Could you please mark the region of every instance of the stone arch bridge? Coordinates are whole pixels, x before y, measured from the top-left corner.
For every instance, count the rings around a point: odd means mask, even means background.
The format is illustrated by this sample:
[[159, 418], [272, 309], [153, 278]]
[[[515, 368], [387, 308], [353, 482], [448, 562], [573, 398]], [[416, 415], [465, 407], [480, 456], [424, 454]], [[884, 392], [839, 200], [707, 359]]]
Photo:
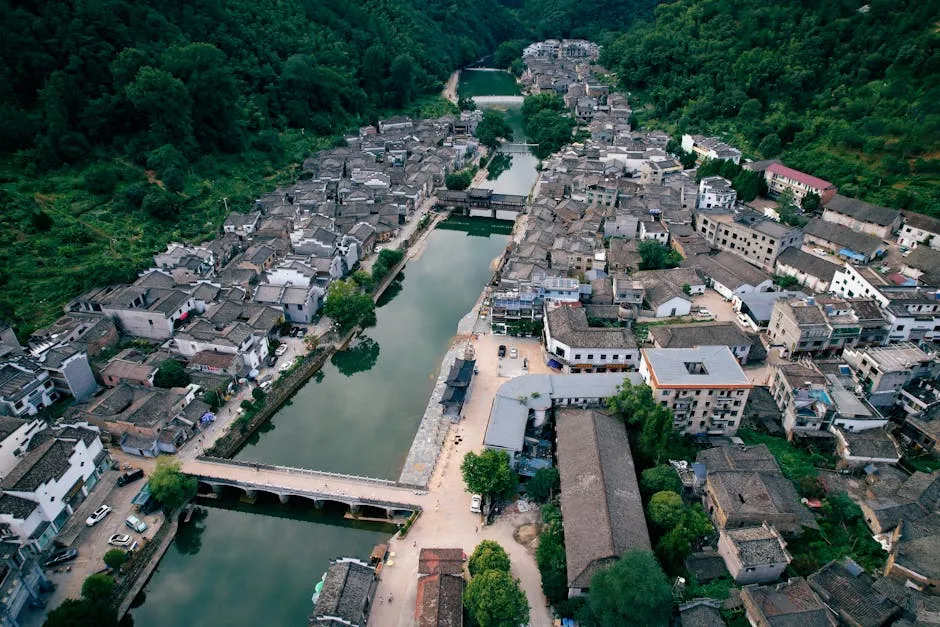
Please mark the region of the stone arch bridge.
[[366, 477], [216, 458], [205, 456], [200, 456], [183, 465], [182, 471], [193, 476], [202, 484], [210, 487], [218, 494], [224, 485], [243, 490], [248, 497], [254, 497], [258, 492], [276, 495], [282, 503], [287, 503], [291, 497], [304, 498], [313, 502], [319, 508], [327, 501], [346, 505], [352, 513], [359, 513], [363, 506], [384, 510], [388, 518], [405, 517], [426, 507], [430, 498], [423, 487], [403, 485], [395, 481]]

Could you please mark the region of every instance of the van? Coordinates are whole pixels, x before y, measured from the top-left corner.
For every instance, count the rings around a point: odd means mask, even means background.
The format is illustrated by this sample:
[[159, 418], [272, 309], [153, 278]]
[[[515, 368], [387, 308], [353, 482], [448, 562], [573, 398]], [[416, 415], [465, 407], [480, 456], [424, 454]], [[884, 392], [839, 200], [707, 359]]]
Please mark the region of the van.
[[144, 477], [144, 471], [141, 469], [135, 469], [131, 471], [124, 474], [118, 478], [117, 483], [118, 486], [122, 487], [131, 483]]

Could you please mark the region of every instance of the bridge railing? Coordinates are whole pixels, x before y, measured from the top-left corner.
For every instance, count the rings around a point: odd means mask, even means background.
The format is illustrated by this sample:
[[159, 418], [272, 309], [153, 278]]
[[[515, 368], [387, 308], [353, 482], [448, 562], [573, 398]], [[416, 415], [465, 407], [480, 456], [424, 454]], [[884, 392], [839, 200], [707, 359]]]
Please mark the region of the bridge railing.
[[259, 463], [247, 461], [218, 458], [201, 455], [196, 457], [197, 461], [205, 462], [223, 466], [227, 465], [253, 469], [259, 469], [283, 472], [290, 474], [324, 478], [341, 479], [387, 487], [408, 489], [410, 486], [405, 486], [393, 480], [315, 470]]

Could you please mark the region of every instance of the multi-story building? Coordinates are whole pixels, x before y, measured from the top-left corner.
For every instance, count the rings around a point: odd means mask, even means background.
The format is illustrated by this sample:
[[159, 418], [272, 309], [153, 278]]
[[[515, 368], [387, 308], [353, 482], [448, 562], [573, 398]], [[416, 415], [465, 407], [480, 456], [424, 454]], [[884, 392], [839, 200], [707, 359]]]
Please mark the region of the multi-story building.
[[915, 288], [895, 286], [872, 268], [864, 267], [855, 267], [846, 263], [841, 270], [835, 273], [830, 290], [834, 293], [849, 298], [861, 296], [875, 300], [882, 308], [889, 327], [888, 342], [905, 341], [930, 341], [940, 338], [940, 300], [937, 296], [938, 292], [937, 288]]
[[27, 420], [5, 416], [0, 416], [0, 477], [5, 476], [18, 462], [20, 458], [29, 448], [30, 441], [38, 433], [43, 431], [47, 426], [45, 422], [39, 419]]
[[0, 363], [0, 413], [19, 417], [36, 415], [40, 411], [50, 405], [60, 396], [55, 389], [54, 382], [47, 371], [36, 361], [23, 355]]
[[739, 427], [744, 407], [752, 385], [728, 346], [699, 346], [695, 348], [642, 349], [641, 353], [640, 374], [651, 389], [655, 400], [672, 411], [674, 416], [674, 427], [681, 432], [688, 434], [734, 435]]
[[827, 203], [837, 192], [836, 186], [830, 182], [810, 175], [777, 163], [773, 163], [766, 168], [764, 175], [768, 188], [768, 192], [773, 196], [778, 196], [788, 189], [792, 192], [794, 200], [798, 203], [802, 203], [803, 198], [809, 193], [814, 193], [818, 195], [823, 203]]
[[626, 328], [590, 327], [585, 310], [580, 307], [560, 306], [548, 311], [544, 318], [546, 351], [563, 366], [565, 373], [630, 371], [638, 368], [639, 356], [635, 340], [630, 330]]
[[843, 360], [854, 369], [857, 380], [864, 390], [871, 404], [877, 407], [892, 407], [898, 402], [903, 388], [916, 379], [926, 378], [931, 379], [940, 375], [940, 364], [935, 353], [926, 353], [911, 342], [907, 342], [881, 347], [846, 348], [843, 353]]
[[704, 177], [700, 182], [699, 186], [697, 204], [697, 208], [706, 210], [717, 209], [730, 211], [734, 206], [737, 198], [737, 194], [730, 181], [719, 176]]
[[774, 366], [770, 389], [772, 395], [783, 415], [783, 425], [789, 438], [798, 436], [821, 437], [831, 437], [830, 428], [834, 426], [850, 432], [858, 432], [884, 427], [888, 420], [862, 398], [844, 387], [838, 376], [824, 374], [811, 362], [778, 364]]
[[782, 299], [775, 302], [768, 327], [768, 337], [773, 345], [783, 346], [788, 354], [805, 353], [829, 353], [838, 352], [847, 347], [884, 344], [888, 336], [888, 324], [874, 300], [868, 299], [848, 300], [844, 299], [808, 297], [804, 299]]
[[727, 144], [716, 137], [706, 137], [699, 135], [689, 135], [687, 134], [682, 136], [681, 144], [684, 151], [694, 153], [699, 163], [707, 159], [732, 160], [735, 164], [740, 164], [741, 152], [737, 149]]
[[67, 311], [74, 312], [100, 313], [113, 318], [125, 333], [134, 336], [158, 340], [171, 338], [177, 321], [185, 320], [195, 305], [193, 297], [181, 290], [172, 288], [173, 279], [154, 276], [152, 282], [160, 281], [164, 286], [149, 286], [151, 276], [161, 274], [153, 272], [129, 286], [115, 285], [93, 290], [72, 301], [67, 307]]
[[901, 225], [901, 215], [898, 210], [879, 206], [857, 199], [835, 194], [826, 204], [821, 218], [827, 222], [838, 224], [848, 227], [855, 231], [864, 233], [884, 239], [888, 238]]
[[735, 324], [731, 322], [709, 322], [705, 323], [668, 325], [655, 326], [649, 329], [649, 336], [656, 348], [692, 348], [705, 345], [723, 345], [729, 348], [740, 363], [746, 364], [752, 345], [752, 340]]
[[776, 259], [783, 250], [792, 247], [800, 248], [803, 241], [803, 232], [798, 228], [788, 226], [765, 217], [756, 212], [748, 210], [739, 210], [732, 213], [724, 213], [701, 211], [696, 214], [696, 228], [711, 245], [732, 252], [768, 272], [773, 272]]

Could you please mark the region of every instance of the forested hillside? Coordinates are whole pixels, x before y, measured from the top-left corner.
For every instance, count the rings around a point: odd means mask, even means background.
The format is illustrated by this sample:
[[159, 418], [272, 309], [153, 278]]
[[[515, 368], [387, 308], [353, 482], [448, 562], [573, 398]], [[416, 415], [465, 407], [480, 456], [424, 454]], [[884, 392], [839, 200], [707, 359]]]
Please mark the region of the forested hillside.
[[830, 0], [811, 2], [792, 0], [679, 0], [659, 6], [651, 23], [638, 23], [605, 48], [601, 62], [617, 74], [621, 86], [632, 93], [634, 107], [646, 105], [643, 117], [682, 132], [720, 132], [756, 157], [783, 157], [788, 164], [839, 184], [841, 192], [898, 207], [940, 216], [940, 3], [914, 0]]
[[191, 2], [112, 0], [0, 1], [0, 297], [0, 320], [14, 322], [22, 332], [54, 317], [63, 302], [89, 286], [132, 277], [151, 254], [172, 238], [199, 238], [215, 233], [227, 207], [245, 209], [253, 197], [293, 175], [290, 170], [307, 154], [358, 125], [392, 113], [439, 114], [446, 110], [434, 95], [452, 70], [493, 51], [500, 42], [521, 34], [516, 16], [497, 0], [199, 0]]

